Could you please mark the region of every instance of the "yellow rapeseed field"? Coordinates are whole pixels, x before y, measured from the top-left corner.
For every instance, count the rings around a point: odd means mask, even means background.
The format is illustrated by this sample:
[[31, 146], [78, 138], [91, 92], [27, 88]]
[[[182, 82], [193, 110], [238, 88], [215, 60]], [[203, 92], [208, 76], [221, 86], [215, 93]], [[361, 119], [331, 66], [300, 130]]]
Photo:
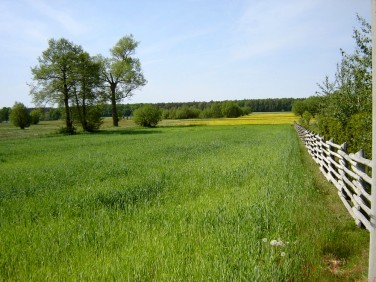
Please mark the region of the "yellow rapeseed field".
[[207, 119], [198, 119], [176, 120], [164, 120], [159, 124], [162, 126], [195, 125], [233, 125], [256, 124], [293, 124], [293, 122], [298, 120], [298, 117], [291, 112], [274, 112], [272, 113], [253, 113], [249, 115], [237, 118], [229, 118]]

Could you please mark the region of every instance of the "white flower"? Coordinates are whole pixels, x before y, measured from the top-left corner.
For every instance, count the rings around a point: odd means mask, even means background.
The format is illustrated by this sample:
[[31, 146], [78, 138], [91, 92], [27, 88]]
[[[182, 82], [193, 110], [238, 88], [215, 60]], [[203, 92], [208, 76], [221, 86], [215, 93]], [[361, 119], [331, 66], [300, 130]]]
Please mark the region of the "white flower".
[[277, 246], [278, 242], [277, 240], [271, 240], [270, 243], [271, 246]]
[[271, 246], [284, 247], [285, 245], [285, 243], [281, 240], [277, 240], [279, 241], [275, 240], [271, 240], [270, 243]]
[[287, 255], [286, 254], [285, 252], [281, 252], [281, 256], [283, 257]]
[[279, 246], [285, 246], [285, 243], [281, 240], [279, 240], [277, 244]]
[[267, 242], [267, 238], [263, 238], [262, 241], [262, 242], [266, 243]]

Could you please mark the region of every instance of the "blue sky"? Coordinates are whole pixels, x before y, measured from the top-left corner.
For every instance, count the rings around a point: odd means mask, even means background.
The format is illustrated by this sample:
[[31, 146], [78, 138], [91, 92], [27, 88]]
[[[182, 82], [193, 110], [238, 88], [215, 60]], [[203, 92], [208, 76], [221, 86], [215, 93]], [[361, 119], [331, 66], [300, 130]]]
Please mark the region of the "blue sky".
[[353, 28], [357, 26], [356, 13], [370, 22], [371, 12], [371, 1], [365, 0], [167, 0], [110, 0], [106, 1], [86, 0], [0, 0], [0, 37], [0, 107], [10, 107], [17, 101], [33, 107], [27, 83], [31, 81], [31, 67], [37, 65], [37, 59], [48, 46], [48, 39], [63, 37], [81, 46], [92, 55], [101, 54], [108, 57], [109, 50], [124, 35], [131, 34], [140, 42], [135, 55], [140, 59], [147, 84], [130, 99], [123, 101], [127, 103], [144, 103], [255, 99], [261, 98], [306, 97], [313, 95], [318, 89], [317, 85], [327, 75], [333, 77], [341, 57], [340, 48], [351, 53], [355, 46], [352, 36]]

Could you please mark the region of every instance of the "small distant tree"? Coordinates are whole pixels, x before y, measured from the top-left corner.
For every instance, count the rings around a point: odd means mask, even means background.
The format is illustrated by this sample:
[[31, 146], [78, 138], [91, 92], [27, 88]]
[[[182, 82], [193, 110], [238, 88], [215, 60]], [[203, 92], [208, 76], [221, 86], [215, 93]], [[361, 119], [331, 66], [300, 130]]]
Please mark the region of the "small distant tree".
[[304, 112], [307, 110], [307, 106], [304, 100], [296, 100], [295, 102], [294, 100], [292, 107], [292, 111], [296, 116], [300, 116], [302, 117]]
[[10, 108], [6, 107], [3, 107], [0, 111], [0, 122], [7, 121], [9, 121], [9, 118]]
[[158, 107], [151, 105], [144, 105], [134, 111], [134, 122], [138, 125], [146, 127], [154, 127], [159, 123], [157, 122], [161, 121], [162, 112]]
[[29, 127], [31, 123], [31, 117], [27, 109], [22, 103], [16, 102], [12, 108], [10, 112], [10, 119], [12, 123], [16, 126], [22, 128], [20, 129], [25, 129], [25, 127]]
[[39, 109], [35, 109], [30, 112], [31, 122], [33, 124], [38, 124], [42, 116], [42, 111]]
[[62, 109], [56, 108], [51, 108], [48, 112], [48, 119], [51, 120], [57, 120], [61, 119], [62, 115]]

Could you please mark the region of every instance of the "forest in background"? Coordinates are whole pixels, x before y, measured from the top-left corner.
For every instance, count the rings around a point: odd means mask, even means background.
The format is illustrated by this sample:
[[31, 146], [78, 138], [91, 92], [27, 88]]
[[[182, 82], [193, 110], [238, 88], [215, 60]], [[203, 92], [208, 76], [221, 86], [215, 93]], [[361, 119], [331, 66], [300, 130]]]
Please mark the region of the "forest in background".
[[[290, 98], [270, 98], [268, 99], [249, 99], [230, 101], [189, 102], [183, 102], [159, 103], [153, 104], [162, 110], [162, 117], [165, 119], [178, 119], [201, 118], [235, 117], [248, 114], [252, 112], [288, 112], [292, 110], [293, 102], [305, 100], [304, 99]], [[46, 108], [29, 108], [30, 113], [35, 110], [39, 112], [39, 120], [57, 120], [62, 118], [65, 110], [62, 108], [44, 107]], [[119, 117], [130, 118], [135, 110], [145, 104], [140, 103], [138, 104], [117, 104], [117, 110]], [[101, 105], [102, 113], [102, 117], [112, 117], [112, 106], [108, 104]], [[9, 120], [10, 107], [3, 107], [0, 111], [0, 122]], [[223, 114], [221, 110], [227, 106], [227, 115]]]

